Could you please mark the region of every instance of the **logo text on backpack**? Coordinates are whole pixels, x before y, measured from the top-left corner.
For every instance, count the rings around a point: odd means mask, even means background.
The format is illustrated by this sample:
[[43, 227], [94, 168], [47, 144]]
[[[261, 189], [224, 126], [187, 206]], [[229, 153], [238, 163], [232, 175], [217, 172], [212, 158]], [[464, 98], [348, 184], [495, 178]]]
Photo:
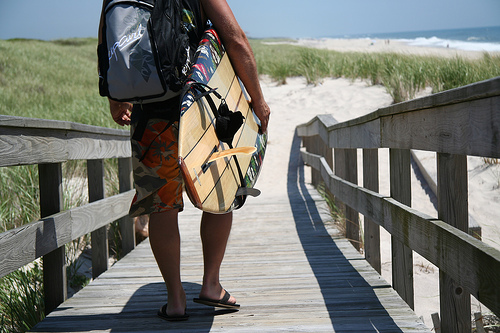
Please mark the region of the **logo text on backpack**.
[[118, 60], [117, 53], [116, 49], [121, 50], [125, 47], [138, 40], [140, 40], [146, 31], [146, 27], [144, 27], [140, 23], [136, 31], [134, 31], [129, 34], [123, 36], [119, 41], [115, 42], [111, 48], [108, 53], [109, 57], [109, 61], [110, 60], [114, 57], [117, 62]]

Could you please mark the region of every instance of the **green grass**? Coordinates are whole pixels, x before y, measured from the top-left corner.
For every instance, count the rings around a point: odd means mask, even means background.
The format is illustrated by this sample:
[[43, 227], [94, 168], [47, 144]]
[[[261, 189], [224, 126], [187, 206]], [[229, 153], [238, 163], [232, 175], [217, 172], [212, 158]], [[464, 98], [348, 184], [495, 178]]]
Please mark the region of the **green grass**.
[[34, 262], [32, 267], [18, 270], [2, 278], [0, 285], [0, 333], [8, 333], [25, 332], [31, 328], [37, 323], [44, 318], [43, 279], [43, 275], [41, 266], [38, 262]]
[[38, 118], [62, 120], [109, 127], [119, 127], [112, 120], [109, 114], [106, 99], [99, 96], [98, 89], [96, 45], [97, 39], [76, 39], [50, 42], [34, 40], [0, 40], [0, 114]]

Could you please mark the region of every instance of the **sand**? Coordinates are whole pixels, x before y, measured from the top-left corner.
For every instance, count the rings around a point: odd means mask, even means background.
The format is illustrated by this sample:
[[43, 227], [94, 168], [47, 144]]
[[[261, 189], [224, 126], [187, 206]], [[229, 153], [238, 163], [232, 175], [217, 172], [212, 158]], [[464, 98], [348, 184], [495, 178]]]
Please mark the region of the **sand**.
[[[286, 196], [286, 186], [288, 159], [295, 127], [310, 120], [317, 114], [331, 114], [337, 121], [342, 122], [367, 114], [392, 103], [391, 97], [382, 86], [371, 86], [367, 83], [359, 80], [353, 81], [345, 79], [326, 79], [318, 86], [307, 85], [304, 78], [289, 78], [286, 85], [278, 85], [267, 77], [261, 77], [261, 83], [264, 93], [272, 112], [269, 127], [269, 144], [262, 173], [256, 186], [263, 191], [262, 197]], [[500, 229], [496, 218], [500, 215], [500, 165], [485, 165], [481, 158], [469, 157], [469, 212], [482, 227], [485, 242], [500, 249]], [[414, 54], [431, 54], [446, 57], [464, 54], [472, 58], [482, 56], [482, 52], [470, 52], [438, 48], [433, 49], [407, 46], [402, 43], [378, 41], [372, 45], [370, 40], [300, 40], [296, 43], [306, 46], [333, 49], [340, 51], [355, 51], [362, 52], [387, 51]], [[428, 327], [432, 327], [431, 314], [439, 311], [438, 269], [414, 252], [415, 310], [418, 316], [422, 316]], [[436, 209], [412, 170], [412, 207], [437, 218]], [[387, 281], [391, 281], [390, 235], [382, 229], [382, 275]], [[380, 152], [380, 193], [389, 194], [389, 184], [388, 151], [383, 148]], [[425, 167], [429, 169], [429, 174], [435, 178], [435, 153], [418, 152], [418, 156], [422, 159]], [[473, 312], [481, 310], [474, 301]], [[361, 153], [359, 161], [361, 166]], [[362, 184], [361, 178], [358, 183]]]

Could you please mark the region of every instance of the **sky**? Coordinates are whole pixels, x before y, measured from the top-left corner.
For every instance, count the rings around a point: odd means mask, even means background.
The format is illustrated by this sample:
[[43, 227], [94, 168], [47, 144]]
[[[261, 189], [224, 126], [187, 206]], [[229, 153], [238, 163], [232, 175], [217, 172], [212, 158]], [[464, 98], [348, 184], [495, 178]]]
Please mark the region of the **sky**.
[[[500, 0], [331, 0], [227, 0], [240, 24], [249, 37], [256, 38], [273, 37], [310, 38], [333, 37], [366, 34], [465, 28], [495, 26], [500, 26]], [[103, 0], [0, 0], [0, 39], [21, 38], [28, 38], [48, 40], [77, 37], [96, 37], [99, 18]]]

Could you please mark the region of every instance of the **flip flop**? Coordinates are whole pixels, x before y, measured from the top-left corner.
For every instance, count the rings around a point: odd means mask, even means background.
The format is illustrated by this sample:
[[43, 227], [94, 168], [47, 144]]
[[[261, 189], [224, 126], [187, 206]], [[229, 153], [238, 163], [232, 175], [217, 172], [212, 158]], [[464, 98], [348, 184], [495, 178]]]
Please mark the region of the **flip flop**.
[[190, 317], [189, 316], [185, 311], [183, 315], [168, 315], [167, 312], [167, 304], [166, 304], [162, 306], [162, 307], [157, 313], [158, 317], [168, 321], [184, 321], [188, 319]]
[[202, 297], [193, 299], [194, 302], [210, 306], [226, 308], [227, 309], [239, 309], [241, 305], [234, 303], [229, 303], [228, 301], [230, 297], [230, 295], [225, 289], [224, 291], [225, 293], [222, 299], [218, 300], [211, 299]]

